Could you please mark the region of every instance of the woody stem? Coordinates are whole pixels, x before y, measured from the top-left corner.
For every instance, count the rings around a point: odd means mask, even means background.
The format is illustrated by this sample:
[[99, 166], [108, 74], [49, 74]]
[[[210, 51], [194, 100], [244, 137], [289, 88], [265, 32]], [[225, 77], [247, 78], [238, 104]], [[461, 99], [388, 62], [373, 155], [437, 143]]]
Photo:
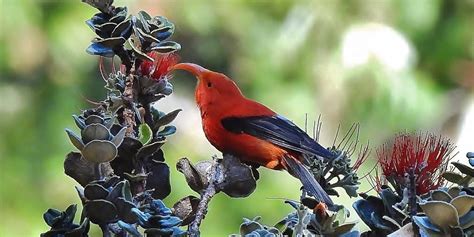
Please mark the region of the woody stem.
[[207, 212], [208, 207], [209, 203], [214, 195], [218, 193], [219, 191], [216, 184], [218, 183], [222, 173], [221, 166], [218, 161], [216, 157], [213, 157], [213, 162], [209, 176], [209, 184], [201, 195], [201, 200], [198, 205], [198, 207], [194, 221], [190, 224], [188, 229], [188, 233], [190, 237], [195, 237], [200, 236], [199, 228], [203, 219], [204, 219]]

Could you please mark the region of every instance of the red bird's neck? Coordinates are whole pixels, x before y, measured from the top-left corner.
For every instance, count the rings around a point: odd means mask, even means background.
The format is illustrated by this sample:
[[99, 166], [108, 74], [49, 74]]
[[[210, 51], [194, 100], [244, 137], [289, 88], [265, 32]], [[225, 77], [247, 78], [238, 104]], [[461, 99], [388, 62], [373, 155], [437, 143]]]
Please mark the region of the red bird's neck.
[[220, 120], [227, 117], [235, 117], [258, 116], [272, 116], [276, 114], [276, 113], [267, 107], [255, 101], [248, 99], [243, 96], [238, 97], [218, 96], [212, 96], [196, 93], [196, 101], [201, 112], [201, 116], [203, 120], [206, 119]]
[[246, 98], [235, 83], [224, 75], [222, 74], [211, 74], [207, 75], [201, 76], [195, 90], [195, 98], [198, 106], [201, 112], [201, 116], [203, 120], [211, 117], [217, 121], [214, 121], [219, 123], [222, 118], [234, 116], [238, 117], [266, 115], [271, 116], [275, 114], [272, 110], [261, 104], [252, 100]]

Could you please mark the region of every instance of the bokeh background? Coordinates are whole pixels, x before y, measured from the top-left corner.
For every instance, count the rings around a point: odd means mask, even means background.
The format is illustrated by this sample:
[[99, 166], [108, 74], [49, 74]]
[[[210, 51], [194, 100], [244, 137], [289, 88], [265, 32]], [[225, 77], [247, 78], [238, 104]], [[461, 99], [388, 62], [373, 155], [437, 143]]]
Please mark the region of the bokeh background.
[[[372, 155], [360, 170], [361, 175], [373, 166], [374, 149], [399, 131], [432, 131], [449, 137], [457, 144], [460, 158], [474, 147], [474, 0], [445, 1], [439, 0], [371, 0], [339, 1], [321, 0], [299, 1], [242, 0], [202, 1], [183, 0], [165, 1], [145, 0], [127, 1], [116, 1], [116, 6], [127, 5], [133, 14], [143, 9], [154, 15], [164, 15], [177, 25], [174, 40], [182, 44], [181, 60], [198, 63], [210, 69], [223, 72], [232, 77], [248, 96], [264, 103], [304, 127], [306, 114], [310, 125], [320, 114], [323, 122], [321, 144], [331, 146], [339, 123], [343, 133], [354, 122], [360, 123], [360, 138], [362, 142], [370, 141]], [[37, 236], [48, 228], [42, 219], [42, 213], [49, 207], [64, 209], [68, 204], [80, 202], [73, 187], [76, 183], [64, 174], [62, 164], [64, 157], [73, 147], [68, 140], [63, 128], [76, 128], [70, 116], [89, 106], [86, 100], [100, 100], [104, 98], [103, 82], [98, 73], [98, 58], [84, 52], [94, 35], [84, 23], [96, 10], [77, 0], [0, 0], [0, 236]], [[262, 171], [256, 192], [246, 199], [232, 199], [220, 193], [212, 202], [202, 228], [202, 236], [223, 236], [237, 232], [243, 217], [262, 216], [262, 223], [274, 224], [292, 209], [279, 198], [298, 199], [299, 183], [285, 172]], [[167, 161], [172, 168], [172, 194], [165, 201], [170, 205], [183, 196], [193, 193], [173, 167], [179, 158], [188, 157], [195, 162], [219, 153], [206, 141], [202, 132], [198, 112], [193, 100], [194, 81], [189, 74], [176, 74], [174, 81], [175, 93], [155, 105], [161, 110], [184, 109], [175, 122], [178, 130], [164, 148]], [[335, 200], [349, 207], [353, 201], [343, 196]], [[371, 186], [364, 180], [360, 191], [367, 191]], [[97, 229], [93, 229], [92, 236], [99, 236]]]

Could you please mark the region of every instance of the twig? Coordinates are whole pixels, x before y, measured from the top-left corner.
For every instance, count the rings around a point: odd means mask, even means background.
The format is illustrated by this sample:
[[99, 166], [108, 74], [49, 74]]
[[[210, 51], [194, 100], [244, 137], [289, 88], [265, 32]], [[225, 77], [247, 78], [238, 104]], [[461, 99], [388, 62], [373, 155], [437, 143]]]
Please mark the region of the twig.
[[217, 157], [213, 157], [213, 163], [209, 175], [209, 184], [201, 195], [201, 200], [198, 205], [198, 207], [194, 221], [190, 224], [188, 229], [188, 233], [190, 237], [200, 236], [199, 228], [203, 219], [207, 213], [208, 205], [214, 195], [218, 193], [217, 184], [221, 178], [221, 172], [222, 174], [221, 166], [217, 160]]
[[295, 224], [294, 236], [299, 237], [303, 237], [304, 235], [304, 231], [303, 233], [304, 227], [308, 224], [304, 222], [305, 218], [308, 213], [307, 209], [306, 209], [301, 203], [297, 211], [298, 221], [296, 225]]
[[[123, 112], [123, 117], [125, 126], [127, 127], [126, 134], [127, 137], [135, 137], [135, 133], [134, 129], [136, 125], [135, 119], [135, 115], [134, 111], [130, 108], [126, 107]], [[124, 95], [124, 97], [128, 99], [130, 104], [129, 106], [131, 107], [133, 103], [133, 75], [132, 77], [131, 75], [127, 77], [125, 90]]]
[[110, 231], [114, 236], [115, 237], [127, 237], [128, 235], [126, 231], [119, 227], [117, 223], [111, 223], [113, 224], [108, 224], [108, 227]]
[[103, 224], [99, 225], [102, 231], [103, 235], [103, 237], [111, 237], [111, 234], [108, 224]]
[[95, 163], [94, 166], [94, 170], [96, 178], [96, 180], [102, 180], [103, 176], [102, 171], [102, 164], [100, 163]]
[[413, 220], [413, 216], [416, 216], [417, 212], [417, 206], [416, 185], [416, 175], [413, 167], [408, 171], [409, 201], [408, 203], [409, 207], [409, 214], [412, 221], [413, 233], [413, 237], [419, 237], [419, 231], [418, 227]]

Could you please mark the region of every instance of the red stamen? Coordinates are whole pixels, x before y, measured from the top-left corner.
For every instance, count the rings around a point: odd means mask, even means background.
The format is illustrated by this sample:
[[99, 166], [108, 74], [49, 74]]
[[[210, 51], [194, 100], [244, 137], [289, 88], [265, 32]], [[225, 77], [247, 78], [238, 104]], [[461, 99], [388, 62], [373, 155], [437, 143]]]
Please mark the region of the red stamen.
[[433, 135], [414, 135], [402, 134], [396, 137], [391, 147], [387, 144], [383, 145], [377, 152], [377, 156], [382, 170], [383, 176], [388, 177], [392, 177], [398, 183], [403, 184], [404, 176], [410, 169], [414, 169], [416, 177], [417, 193], [422, 194], [437, 188], [443, 184], [444, 180], [441, 175], [447, 168], [448, 163], [451, 158], [451, 154], [455, 148], [450, 141]]

